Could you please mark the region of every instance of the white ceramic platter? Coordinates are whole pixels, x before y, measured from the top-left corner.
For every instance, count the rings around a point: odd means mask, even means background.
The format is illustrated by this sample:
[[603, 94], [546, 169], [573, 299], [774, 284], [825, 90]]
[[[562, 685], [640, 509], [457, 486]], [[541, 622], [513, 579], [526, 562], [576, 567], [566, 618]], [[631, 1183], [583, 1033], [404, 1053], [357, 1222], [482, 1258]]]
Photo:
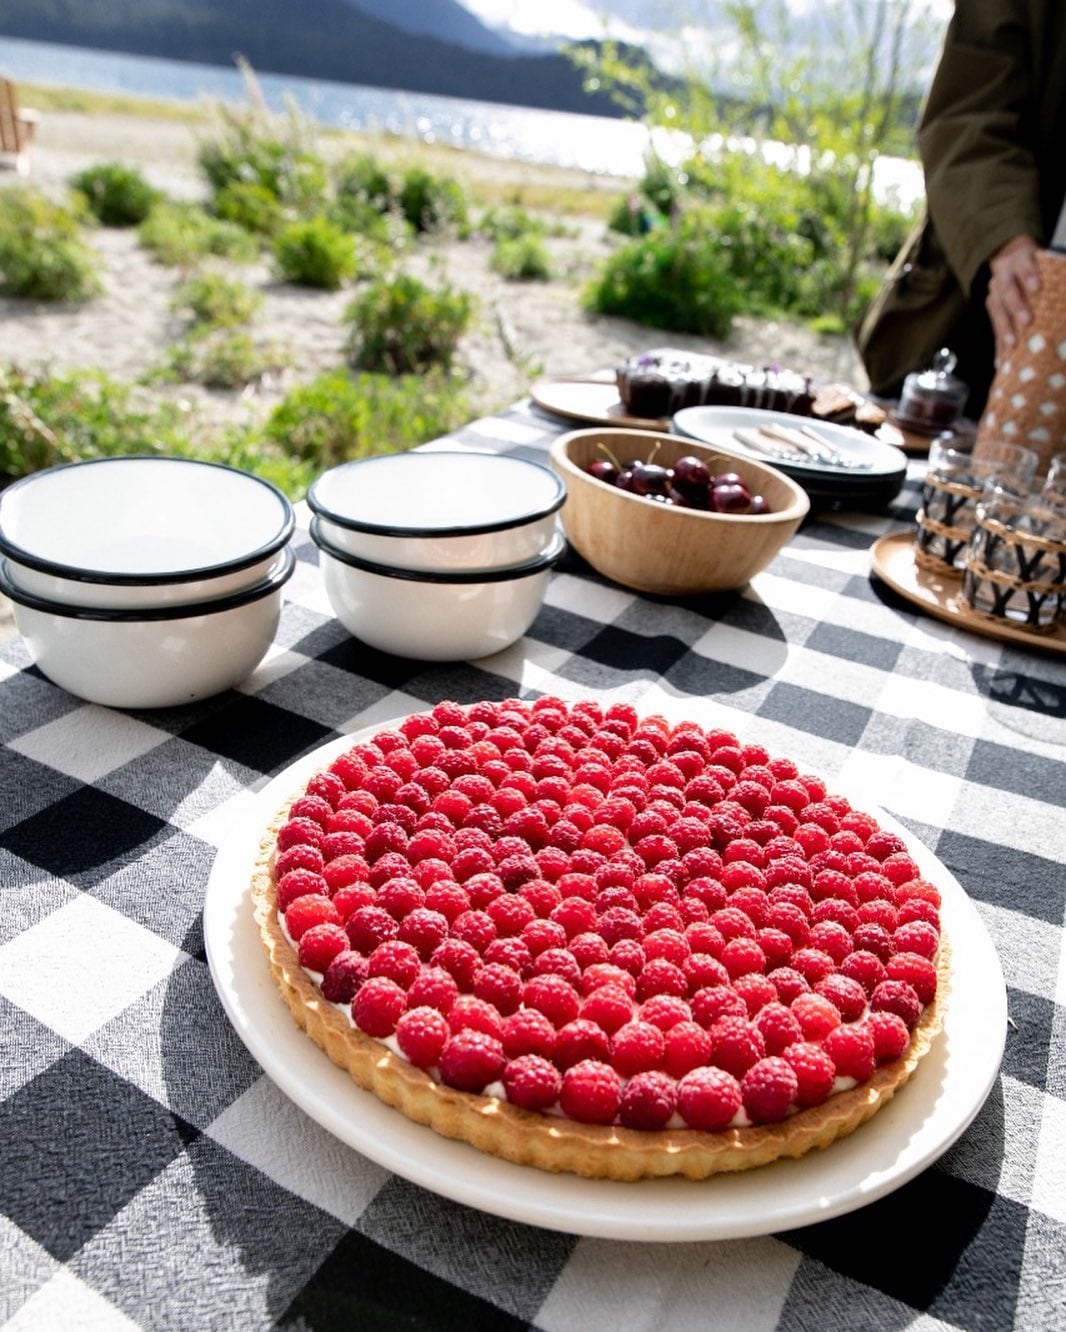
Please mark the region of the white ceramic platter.
[[445, 1197], [499, 1216], [540, 1227], [596, 1237], [657, 1242], [732, 1239], [781, 1231], [847, 1213], [890, 1193], [929, 1166], [965, 1131], [985, 1101], [998, 1075], [1006, 1029], [1006, 994], [998, 956], [973, 904], [941, 862], [886, 814], [852, 796], [853, 802], [903, 838], [923, 874], [938, 885], [943, 895], [942, 922], [952, 946], [953, 972], [943, 1031], [909, 1083], [868, 1124], [824, 1152], [698, 1183], [677, 1179], [625, 1183], [587, 1180], [512, 1165], [414, 1124], [357, 1087], [296, 1025], [272, 981], [250, 904], [250, 877], [262, 832], [280, 805], [297, 795], [312, 773], [370, 731], [329, 743], [288, 768], [264, 788], [218, 853], [206, 892], [203, 931], [211, 973], [223, 1006], [238, 1035], [281, 1090], [330, 1133], [387, 1169]]

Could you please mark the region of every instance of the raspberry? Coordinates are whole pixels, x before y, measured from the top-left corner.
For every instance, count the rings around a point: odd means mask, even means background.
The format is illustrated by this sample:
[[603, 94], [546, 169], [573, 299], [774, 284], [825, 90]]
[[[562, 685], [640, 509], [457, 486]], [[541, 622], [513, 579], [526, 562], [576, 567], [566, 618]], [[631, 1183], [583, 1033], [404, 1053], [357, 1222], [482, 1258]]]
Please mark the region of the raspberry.
[[595, 1023], [610, 1036], [631, 1019], [633, 1012], [633, 1003], [631, 998], [620, 985], [608, 983], [595, 989], [583, 1000], [580, 1010], [580, 1017]]
[[452, 938], [467, 942], [480, 954], [497, 936], [496, 926], [489, 915], [482, 911], [469, 910], [461, 914], [452, 924]]
[[786, 966], [775, 969], [768, 974], [768, 978], [775, 987], [780, 1002], [790, 1006], [799, 995], [809, 992], [811, 987], [805, 978], [797, 971], [790, 967]]
[[886, 977], [885, 967], [881, 960], [872, 952], [857, 949], [844, 959], [840, 966], [840, 975], [846, 976], [859, 982], [867, 995], [871, 994], [876, 985]]
[[367, 976], [367, 960], [359, 953], [346, 947], [343, 951], [336, 953], [325, 970], [320, 987], [324, 998], [333, 1003], [349, 1004]]
[[581, 1003], [577, 990], [561, 976], [550, 973], [532, 977], [525, 985], [523, 996], [524, 1004], [543, 1013], [557, 1029], [577, 1018]]
[[615, 1119], [620, 1105], [622, 1090], [621, 1078], [609, 1064], [593, 1060], [585, 1060], [565, 1071], [559, 1098], [561, 1108], [568, 1117], [578, 1122], [597, 1124], [609, 1124]]
[[631, 1076], [635, 1073], [661, 1067], [665, 1056], [666, 1044], [664, 1033], [652, 1024], [635, 1018], [618, 1029], [611, 1038], [611, 1062], [616, 1070], [624, 1076]]
[[352, 1017], [356, 1025], [369, 1036], [380, 1039], [393, 1033], [397, 1023], [407, 1006], [407, 997], [403, 989], [392, 980], [383, 976], [367, 978], [356, 994], [351, 1004]]
[[901, 952], [890, 958], [886, 965], [887, 980], [905, 982], [912, 988], [923, 1006], [931, 1003], [936, 994], [938, 977], [934, 963], [927, 958], [916, 953]]
[[308, 844], [319, 847], [325, 835], [323, 828], [314, 819], [297, 817], [284, 823], [278, 831], [276, 842], [278, 853], [283, 852], [298, 844]]
[[747, 1007], [745, 1001], [732, 990], [724, 986], [712, 986], [698, 991], [691, 997], [690, 1004], [693, 1018], [701, 1027], [710, 1030], [719, 1019], [728, 1016], [743, 1018], [747, 1016]]
[[408, 989], [408, 1002], [411, 1007], [429, 1006], [444, 1014], [448, 1012], [460, 992], [453, 976], [443, 968], [438, 966], [431, 966], [422, 969]]
[[472, 987], [477, 970], [481, 963], [481, 959], [476, 949], [461, 939], [449, 938], [434, 952], [430, 959], [431, 965], [443, 968], [450, 973], [461, 990], [469, 991]]
[[711, 1055], [712, 1041], [708, 1032], [695, 1021], [685, 1020], [670, 1027], [665, 1034], [665, 1069], [675, 1078], [680, 1078], [693, 1069], [707, 1064]]
[[709, 1031], [712, 1044], [712, 1059], [714, 1064], [740, 1079], [749, 1068], [765, 1055], [765, 1042], [759, 1029], [746, 1018], [728, 1016], [720, 1018]]
[[797, 1076], [791, 1065], [780, 1056], [769, 1056], [756, 1062], [744, 1075], [740, 1083], [742, 1097], [745, 1110], [755, 1124], [779, 1122], [784, 1119], [796, 1097], [798, 1086]]
[[841, 1024], [840, 1012], [830, 1000], [816, 993], [810, 992], [798, 996], [789, 1007], [800, 1023], [806, 1039], [810, 1041], [820, 1041], [835, 1027]]
[[368, 955], [380, 944], [398, 935], [399, 925], [392, 915], [377, 905], [368, 905], [357, 909], [349, 918], [345, 925], [351, 947], [356, 950]]
[[840, 974], [833, 974], [821, 981], [814, 987], [816, 993], [828, 999], [839, 1012], [844, 1022], [853, 1022], [859, 1018], [866, 1009], [867, 997], [866, 992], [860, 982]]
[[929, 960], [935, 957], [939, 944], [938, 931], [929, 923], [918, 918], [899, 924], [892, 937], [894, 946], [898, 953], [906, 953], [917, 954]]
[[662, 992], [650, 997], [642, 1003], [639, 1016], [641, 1020], [649, 1022], [665, 1032], [679, 1022], [691, 1019], [691, 1009], [686, 1000], [678, 996]]
[[847, 1022], [828, 1033], [823, 1043], [823, 1050], [833, 1060], [838, 1076], [854, 1078], [857, 1083], [865, 1082], [872, 1074], [875, 1066], [875, 1041], [872, 1032], [861, 1024]]
[[611, 1053], [611, 1042], [605, 1031], [594, 1022], [580, 1017], [560, 1028], [556, 1036], [554, 1062], [563, 1071], [585, 1059], [609, 1061]]
[[506, 1064], [502, 1046], [499, 1040], [483, 1032], [468, 1028], [452, 1034], [444, 1046], [439, 1059], [439, 1070], [442, 1081], [449, 1086], [472, 1093], [481, 1093], [489, 1083], [498, 1079]]
[[275, 876], [279, 880], [292, 870], [305, 869], [321, 874], [325, 863], [325, 859], [320, 848], [307, 843], [297, 843], [286, 850], [278, 854], [275, 861]]
[[755, 939], [739, 937], [731, 939], [724, 945], [720, 960], [733, 980], [753, 972], [762, 972], [766, 963], [765, 954]]
[[742, 1106], [742, 1097], [739, 1083], [730, 1073], [715, 1067], [695, 1068], [679, 1080], [677, 1106], [679, 1113], [690, 1128], [710, 1132], [720, 1131], [730, 1124]]
[[833, 962], [838, 967], [851, 952], [853, 948], [852, 936], [844, 925], [835, 920], [823, 920], [813, 926], [809, 942], [811, 947], [829, 956]]
[[820, 1045], [800, 1041], [788, 1046], [781, 1056], [792, 1067], [797, 1079], [796, 1103], [802, 1107], [821, 1104], [830, 1096], [835, 1082], [836, 1070], [833, 1061]]
[[592, 965], [603, 964], [609, 962], [609, 951], [606, 944], [599, 935], [592, 932], [588, 932], [577, 935], [569, 940], [569, 950], [578, 966], [583, 971]]
[[759, 930], [757, 940], [763, 951], [768, 972], [787, 965], [791, 958], [794, 948], [793, 942], [789, 935], [778, 929], [768, 927]]
[[296, 899], [305, 896], [329, 896], [329, 887], [324, 876], [307, 868], [298, 868], [289, 871], [278, 879], [276, 891], [278, 908], [283, 914]]
[[764, 1038], [767, 1054], [772, 1055], [781, 1054], [788, 1046], [803, 1039], [803, 1030], [797, 1017], [788, 1007], [779, 1002], [773, 1002], [766, 1005], [753, 1020]]
[[421, 907], [413, 910], [401, 922], [398, 936], [400, 940], [412, 946], [422, 960], [427, 960], [444, 941], [448, 933], [448, 920], [442, 913]]
[[673, 1115], [677, 1102], [677, 1089], [674, 1080], [665, 1073], [656, 1070], [636, 1074], [624, 1088], [619, 1108], [619, 1120], [625, 1127], [642, 1130], [662, 1130]]
[[447, 1019], [450, 1030], [454, 1033], [463, 1030], [470, 1029], [498, 1038], [502, 1036], [503, 1020], [497, 1009], [490, 1003], [471, 994], [461, 994], [455, 999], [448, 1012]]
[[522, 1008], [504, 1020], [501, 1039], [505, 1053], [512, 1059], [528, 1054], [535, 1054], [550, 1060], [554, 1053], [556, 1041], [556, 1030], [547, 1017], [535, 1009]]
[[562, 1075], [553, 1063], [535, 1053], [529, 1053], [513, 1059], [504, 1067], [503, 1080], [508, 1100], [515, 1105], [531, 1111], [543, 1111], [552, 1106], [558, 1099], [562, 1084]]
[[663, 958], [658, 958], [647, 962], [638, 974], [637, 981], [637, 994], [643, 1001], [657, 994], [666, 994], [684, 998], [689, 992], [688, 981], [682, 968]]
[[812, 987], [834, 972], [835, 966], [832, 957], [818, 949], [807, 947], [796, 951], [791, 958], [791, 967], [802, 975]]
[[285, 926], [291, 938], [297, 942], [312, 927], [322, 924], [340, 924], [340, 916], [335, 906], [329, 898], [318, 894], [300, 896], [290, 903], [284, 914]]
[[429, 1068], [438, 1062], [449, 1035], [448, 1023], [442, 1014], [435, 1008], [426, 1005], [408, 1009], [402, 1014], [396, 1025], [395, 1035], [400, 1049], [409, 1062], [420, 1068]]
[[340, 924], [327, 922], [311, 926], [300, 937], [298, 949], [298, 959], [301, 966], [311, 971], [324, 973], [332, 960], [338, 954], [348, 950], [348, 939], [344, 929]]
[[397, 939], [391, 939], [383, 942], [375, 947], [368, 957], [368, 972], [370, 976], [386, 976], [393, 980], [405, 990], [411, 985], [421, 969], [421, 963], [418, 953], [412, 946]]
[[891, 1061], [901, 1056], [909, 1043], [909, 1033], [905, 1022], [896, 1014], [883, 1009], [870, 1013], [864, 1022], [873, 1037], [875, 1057], [878, 1064]]
[[883, 1010], [894, 1013], [901, 1018], [908, 1028], [912, 1029], [917, 1023], [921, 1014], [922, 1004], [913, 987], [907, 981], [887, 979], [877, 986], [871, 995], [870, 1002], [871, 1009], [876, 1011]]
[[738, 978], [734, 985], [734, 990], [745, 1003], [748, 1016], [753, 1018], [765, 1005], [777, 1001], [777, 989], [766, 976], [752, 971]]

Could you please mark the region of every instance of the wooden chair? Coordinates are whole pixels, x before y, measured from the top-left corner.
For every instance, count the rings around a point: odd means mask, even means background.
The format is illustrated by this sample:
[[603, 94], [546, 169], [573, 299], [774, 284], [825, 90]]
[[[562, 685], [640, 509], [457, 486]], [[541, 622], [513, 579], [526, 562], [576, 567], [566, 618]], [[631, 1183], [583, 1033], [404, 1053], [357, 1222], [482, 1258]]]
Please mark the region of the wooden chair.
[[38, 121], [38, 112], [29, 108], [19, 108], [15, 86], [10, 80], [0, 78], [0, 154], [14, 156], [16, 169], [20, 175], [28, 175], [30, 167], [30, 152], [35, 138]]

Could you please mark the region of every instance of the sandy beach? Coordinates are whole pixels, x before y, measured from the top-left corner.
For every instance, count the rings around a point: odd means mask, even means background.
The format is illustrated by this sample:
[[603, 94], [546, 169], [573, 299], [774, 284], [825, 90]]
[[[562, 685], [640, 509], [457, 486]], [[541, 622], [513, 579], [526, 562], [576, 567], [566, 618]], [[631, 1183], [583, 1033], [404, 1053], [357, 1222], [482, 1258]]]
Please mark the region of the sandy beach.
[[[753, 364], [772, 362], [862, 388], [865, 382], [851, 343], [784, 322], [738, 318], [729, 341], [715, 342], [583, 312], [580, 290], [615, 243], [602, 222], [602, 192], [621, 193], [627, 182], [464, 153], [453, 154], [455, 175], [472, 188], [489, 177], [518, 201], [531, 183], [555, 176], [588, 191], [601, 207], [584, 218], [566, 218], [566, 234], [548, 238], [554, 272], [550, 282], [509, 283], [490, 268], [491, 245], [486, 238], [424, 240], [402, 256], [401, 267], [433, 284], [448, 283], [475, 296], [476, 317], [458, 352], [474, 412], [487, 414], [521, 398], [539, 375], [578, 375], [601, 369], [650, 347], [668, 345], [706, 351]], [[59, 306], [0, 298], [0, 357], [5, 363], [62, 370], [96, 368], [121, 379], [136, 379], [159, 365], [183, 328], [169, 304], [182, 273], [157, 263], [139, 245], [134, 231], [97, 228], [86, 237], [100, 256], [104, 290], [85, 305]], [[28, 182], [58, 197], [74, 172], [104, 161], [121, 161], [138, 167], [156, 187], [176, 199], [197, 199], [205, 193], [196, 162], [198, 146], [211, 124], [146, 115], [49, 112], [42, 116]], [[206, 423], [251, 421], [270, 409], [293, 385], [344, 364], [344, 313], [354, 291], [321, 292], [280, 283], [266, 261], [239, 268], [239, 278], [262, 293], [263, 305], [254, 322], [254, 335], [279, 348], [288, 364], [282, 372], [244, 392], [208, 391], [185, 385], [158, 390], [178, 396]], [[340, 134], [322, 135], [319, 148], [328, 157], [352, 146]], [[411, 150], [392, 142], [380, 144], [382, 154], [400, 157]], [[0, 173], [0, 189], [22, 181], [7, 165]]]

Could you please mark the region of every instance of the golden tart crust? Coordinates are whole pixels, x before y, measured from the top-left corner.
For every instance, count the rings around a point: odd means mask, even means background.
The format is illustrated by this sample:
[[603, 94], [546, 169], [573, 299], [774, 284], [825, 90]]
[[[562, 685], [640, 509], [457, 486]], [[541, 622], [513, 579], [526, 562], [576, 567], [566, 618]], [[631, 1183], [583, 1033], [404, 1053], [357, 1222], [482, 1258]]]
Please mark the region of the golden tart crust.
[[865, 1083], [830, 1096], [824, 1103], [798, 1111], [781, 1122], [709, 1133], [687, 1128], [643, 1130], [580, 1123], [561, 1116], [526, 1111], [499, 1097], [466, 1093], [443, 1084], [355, 1027], [342, 1008], [327, 1001], [302, 966], [278, 919], [274, 864], [277, 832], [288, 816], [291, 799], [280, 809], [262, 838], [251, 885], [254, 912], [273, 978], [296, 1023], [358, 1085], [411, 1120], [515, 1164], [588, 1178], [628, 1181], [675, 1175], [698, 1181], [719, 1173], [743, 1171], [826, 1147], [853, 1132], [887, 1104], [912, 1075], [941, 1030], [950, 972], [948, 943], [942, 932], [937, 958], [938, 994], [924, 1009], [901, 1058], [879, 1066]]

